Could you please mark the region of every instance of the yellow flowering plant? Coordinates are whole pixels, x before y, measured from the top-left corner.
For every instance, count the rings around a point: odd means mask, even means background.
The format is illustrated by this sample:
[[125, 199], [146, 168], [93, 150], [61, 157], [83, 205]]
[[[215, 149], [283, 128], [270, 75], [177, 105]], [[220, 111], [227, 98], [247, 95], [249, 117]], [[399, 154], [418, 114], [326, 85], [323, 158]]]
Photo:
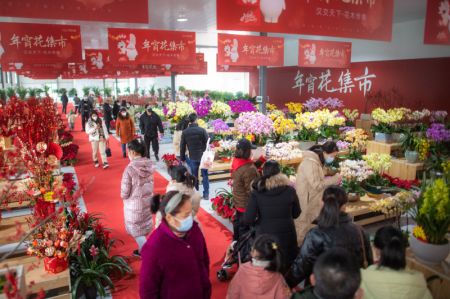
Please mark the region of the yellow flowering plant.
[[284, 116], [280, 116], [275, 119], [273, 123], [274, 129], [275, 141], [278, 142], [282, 139], [285, 141], [290, 138], [288, 135], [292, 133], [296, 127], [295, 122], [291, 119], [285, 118]]
[[195, 111], [191, 104], [187, 102], [169, 102], [166, 107], [166, 117], [172, 121], [172, 122], [176, 123], [182, 119], [183, 117], [195, 112]]
[[225, 119], [229, 117], [231, 114], [231, 110], [230, 106], [226, 103], [219, 101], [213, 101], [209, 115], [210, 119], [214, 120], [215, 119], [221, 119], [225, 121]]
[[346, 109], [341, 110], [346, 118], [346, 126], [354, 126], [356, 120], [359, 116], [359, 112], [357, 109], [351, 110], [346, 108]]
[[372, 117], [375, 123], [372, 127], [372, 131], [381, 133], [390, 134], [394, 133], [396, 129], [395, 124], [403, 120], [407, 111], [405, 108], [397, 108], [386, 110], [381, 108], [377, 108], [372, 111]]
[[386, 154], [372, 153], [373, 154], [364, 155], [362, 160], [366, 161], [369, 166], [374, 172], [365, 182], [373, 186], [377, 186], [386, 187], [390, 185], [390, 181], [381, 175], [386, 172], [390, 167], [392, 163], [391, 162], [391, 156]]
[[313, 112], [308, 112], [300, 113], [296, 115], [295, 121], [298, 126], [299, 132], [299, 140], [311, 140], [316, 141], [319, 137], [328, 138], [333, 138], [337, 139], [339, 135], [339, 127], [345, 125], [345, 118], [339, 115], [339, 112], [335, 110], [330, 112], [328, 109], [323, 109], [321, 110], [317, 110]]
[[279, 110], [272, 110], [268, 115], [268, 117], [274, 121], [279, 117], [285, 117], [285, 115], [283, 111]]
[[419, 160], [421, 161], [425, 161], [427, 158], [429, 153], [430, 147], [430, 142], [425, 138], [419, 138], [417, 142], [417, 149], [419, 153]]
[[271, 112], [278, 109], [276, 105], [268, 103], [266, 105], [266, 110], [269, 112]]
[[287, 107], [289, 115], [295, 115], [301, 113], [302, 113], [303, 107], [304, 106], [300, 103], [293, 102], [289, 102], [284, 105]]

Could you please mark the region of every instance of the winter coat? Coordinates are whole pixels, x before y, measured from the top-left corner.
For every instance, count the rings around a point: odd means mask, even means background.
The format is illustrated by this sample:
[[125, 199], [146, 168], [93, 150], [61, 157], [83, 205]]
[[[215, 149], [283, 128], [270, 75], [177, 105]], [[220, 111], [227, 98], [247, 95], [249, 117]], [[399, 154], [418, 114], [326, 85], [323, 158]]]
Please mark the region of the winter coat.
[[267, 271], [262, 267], [253, 266], [251, 262], [241, 264], [236, 274], [233, 278], [228, 288], [226, 299], [286, 299], [290, 297], [290, 290], [283, 277], [280, 273]]
[[177, 154], [181, 153], [180, 152], [180, 146], [182, 131], [176, 130], [175, 130], [173, 136], [173, 142], [174, 152]]
[[373, 263], [371, 246], [369, 240], [360, 226], [353, 223], [351, 218], [345, 213], [341, 213], [339, 217], [339, 225], [327, 228], [322, 228], [318, 226], [313, 228], [307, 233], [299, 254], [292, 265], [290, 270], [286, 278], [289, 286], [293, 287], [302, 281], [306, 279], [307, 284], [309, 284], [309, 278], [312, 273], [314, 264], [319, 256], [323, 253], [333, 248], [343, 248], [349, 251], [362, 268], [364, 265], [364, 253], [362, 245], [364, 243], [365, 256], [369, 265]]
[[116, 133], [119, 138], [120, 136], [121, 143], [123, 144], [127, 144], [133, 140], [134, 140], [135, 134], [135, 125], [131, 117], [125, 118], [119, 116], [116, 121]]
[[304, 151], [302, 161], [297, 170], [296, 183], [296, 189], [299, 200], [302, 213], [295, 223], [297, 235], [297, 241], [300, 246], [302, 244], [306, 234], [314, 226], [312, 223], [318, 216], [322, 207], [323, 203], [322, 199], [324, 190], [327, 186], [337, 184], [338, 182], [335, 176], [325, 179], [321, 162], [317, 154], [311, 151]]
[[111, 106], [107, 103], [104, 103], [103, 105], [103, 109], [105, 122], [111, 123], [109, 122], [111, 122], [113, 118], [112, 117], [112, 110]]
[[77, 96], [76, 95], [73, 99], [75, 106], [79, 106], [81, 102], [80, 98]]
[[291, 188], [289, 179], [285, 175], [280, 173], [280, 174], [273, 176], [266, 180], [266, 191], [260, 191], [253, 189], [249, 203], [244, 216], [245, 222], [250, 225], [255, 225], [256, 231], [256, 236], [263, 234], [271, 234], [277, 241], [283, 254], [283, 264], [285, 268], [289, 268], [290, 264], [295, 258], [298, 252], [298, 247], [295, 228], [294, 219], [298, 217], [301, 212], [297, 195], [294, 188]]
[[161, 224], [151, 235], [141, 250], [141, 256], [142, 262], [140, 272], [140, 298], [151, 299], [209, 299], [211, 296], [211, 284], [209, 278], [209, 257], [204, 237], [195, 221], [192, 228], [185, 237], [181, 238], [175, 235], [164, 220]]
[[158, 129], [161, 134], [165, 133], [164, 132], [162, 122], [160, 118], [156, 113], [152, 112], [149, 116], [147, 112], [144, 112], [140, 117], [140, 122], [139, 124], [141, 132], [144, 135], [151, 138], [155, 138], [158, 137]]
[[414, 270], [399, 270], [399, 271], [384, 267], [379, 268], [375, 264], [366, 269], [362, 269], [362, 278], [361, 287], [364, 291], [363, 299], [376, 299], [380, 298], [387, 299], [430, 299], [433, 297], [427, 287], [427, 283], [422, 273]]
[[61, 101], [63, 105], [67, 105], [69, 100], [66, 94], [65, 94], [61, 96]]
[[118, 103], [114, 102], [112, 110], [112, 112], [114, 119], [117, 119], [119, 111], [120, 111], [120, 107]]
[[182, 132], [180, 146], [180, 156], [182, 161], [186, 161], [186, 147], [189, 151], [189, 156], [190, 160], [196, 161], [200, 161], [204, 151], [205, 151], [208, 139], [209, 138], [206, 130], [198, 126], [198, 124], [190, 124], [189, 127]]
[[233, 201], [236, 208], [246, 209], [250, 199], [251, 187], [252, 182], [257, 178], [258, 178], [259, 174], [254, 164], [255, 163], [249, 163], [244, 165], [233, 171], [231, 177], [233, 181], [233, 186], [232, 190], [233, 196]]
[[[188, 188], [185, 184], [176, 182], [177, 181], [170, 181], [167, 186], [166, 189], [166, 193], [167, 193], [171, 191], [177, 191], [190, 196], [192, 204], [193, 211], [192, 212], [193, 216], [195, 217], [200, 207], [201, 196], [200, 195], [197, 191], [192, 188]], [[162, 216], [160, 212], [158, 211], [156, 215], [155, 224], [155, 228], [159, 226], [162, 220]]]
[[90, 117], [86, 124], [85, 131], [89, 136], [89, 140], [90, 142], [95, 141], [100, 141], [100, 129], [96, 127], [99, 120], [101, 122], [101, 126], [105, 140], [109, 140], [109, 136], [105, 123], [102, 118], [99, 117], [97, 122], [94, 122]]
[[152, 164], [148, 158], [140, 157], [132, 160], [128, 165], [123, 173], [121, 185], [121, 197], [124, 203], [124, 210], [125, 226], [128, 233], [134, 237], [145, 236], [150, 233], [152, 226], [152, 216], [150, 207], [152, 195], [154, 189]]
[[83, 116], [88, 117], [90, 116], [90, 114], [93, 110], [93, 104], [89, 101], [87, 99], [83, 99], [80, 103], [80, 112]]

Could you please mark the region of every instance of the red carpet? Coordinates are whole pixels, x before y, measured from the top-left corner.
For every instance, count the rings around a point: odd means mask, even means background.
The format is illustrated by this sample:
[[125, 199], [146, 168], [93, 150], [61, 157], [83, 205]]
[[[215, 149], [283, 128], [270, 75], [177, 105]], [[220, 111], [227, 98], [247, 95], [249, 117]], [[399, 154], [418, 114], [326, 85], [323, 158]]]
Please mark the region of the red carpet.
[[[137, 246], [133, 238], [127, 234], [124, 226], [123, 205], [120, 196], [120, 183], [123, 171], [130, 160], [122, 158], [120, 143], [111, 137], [110, 144], [112, 155], [108, 160], [110, 168], [106, 170], [99, 168], [94, 168], [91, 155], [91, 146], [85, 133], [81, 131], [81, 121], [78, 117], [73, 134], [75, 143], [80, 146], [78, 157], [78, 162], [75, 167], [78, 178], [81, 184], [91, 183], [83, 197], [88, 211], [92, 213], [102, 213], [105, 226], [112, 229], [112, 237], [125, 242], [114, 249], [113, 254], [129, 256]], [[206, 239], [211, 261], [211, 281], [213, 285], [213, 299], [222, 299], [226, 296], [227, 283], [217, 282], [216, 272], [220, 267], [226, 248], [231, 241], [232, 235], [228, 230], [205, 211], [201, 210], [198, 215]], [[138, 279], [140, 264], [140, 260], [134, 257], [130, 257], [130, 262], [135, 275], [118, 283], [112, 298], [139, 298], [139, 284]], [[167, 183], [166, 179], [156, 172], [154, 174], [155, 193], [164, 193]]]

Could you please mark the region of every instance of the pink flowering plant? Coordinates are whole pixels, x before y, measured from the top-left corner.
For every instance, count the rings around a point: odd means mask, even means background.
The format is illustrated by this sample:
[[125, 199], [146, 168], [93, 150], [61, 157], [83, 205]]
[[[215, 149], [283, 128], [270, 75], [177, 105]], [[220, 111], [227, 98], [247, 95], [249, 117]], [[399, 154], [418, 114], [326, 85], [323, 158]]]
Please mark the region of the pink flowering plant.
[[251, 134], [263, 136], [268, 136], [272, 134], [273, 130], [273, 122], [270, 118], [263, 114], [258, 112], [244, 112], [236, 119], [235, 124], [236, 129], [243, 135], [251, 135]]
[[362, 182], [369, 178], [373, 173], [372, 169], [368, 165], [366, 161], [362, 160], [345, 160], [339, 163], [340, 169], [340, 173], [343, 177], [341, 184], [344, 189], [349, 193], [355, 193], [361, 195], [361, 196], [365, 194], [364, 190], [362, 187]]

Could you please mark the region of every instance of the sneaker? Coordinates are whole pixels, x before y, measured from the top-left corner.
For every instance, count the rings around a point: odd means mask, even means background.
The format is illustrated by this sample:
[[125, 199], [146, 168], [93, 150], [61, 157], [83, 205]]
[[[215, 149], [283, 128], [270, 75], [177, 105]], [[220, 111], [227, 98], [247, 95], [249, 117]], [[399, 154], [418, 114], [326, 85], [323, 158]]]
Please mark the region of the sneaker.
[[205, 196], [204, 194], [203, 199], [204, 200], [210, 201], [209, 200], [209, 195], [207, 195]]
[[104, 163], [103, 165], [103, 169], [107, 169], [109, 166], [109, 164], [108, 163]]
[[156, 161], [160, 161], [160, 159], [158, 155], [155, 156], [156, 160]]
[[95, 161], [94, 163], [94, 167], [97, 168], [99, 167], [99, 165], [98, 161]]
[[141, 257], [140, 253], [138, 249], [137, 249], [133, 251], [133, 256], [140, 257]]
[[126, 158], [127, 157], [126, 153], [123, 153], [123, 158]]

